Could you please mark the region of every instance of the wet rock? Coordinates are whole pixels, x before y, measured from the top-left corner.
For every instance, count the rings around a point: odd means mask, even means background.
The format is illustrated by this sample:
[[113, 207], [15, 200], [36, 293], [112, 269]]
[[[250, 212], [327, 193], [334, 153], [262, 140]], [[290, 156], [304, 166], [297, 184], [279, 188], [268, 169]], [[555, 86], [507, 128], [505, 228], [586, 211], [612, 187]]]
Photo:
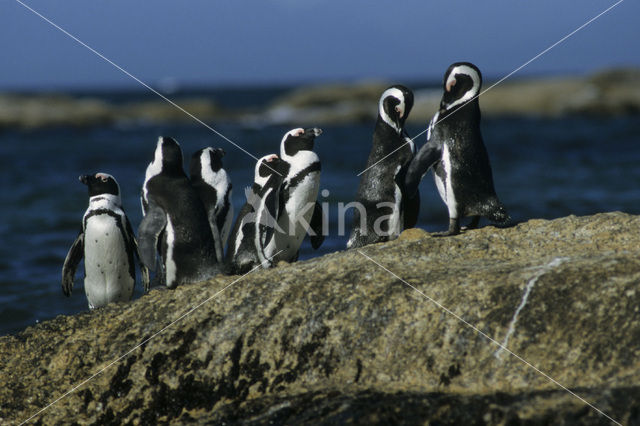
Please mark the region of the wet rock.
[[42, 424], [85, 423], [210, 423], [279, 424], [394, 423], [497, 424], [611, 424], [605, 414], [624, 424], [640, 423], [640, 217], [615, 212], [585, 217], [567, 217], [551, 221], [533, 220], [502, 229], [489, 226], [453, 237], [435, 238], [420, 230], [407, 230], [398, 240], [337, 253], [240, 277], [222, 277], [170, 291], [154, 291], [138, 300], [38, 324], [14, 336], [0, 337], [0, 415], [3, 423], [18, 423], [34, 415]]

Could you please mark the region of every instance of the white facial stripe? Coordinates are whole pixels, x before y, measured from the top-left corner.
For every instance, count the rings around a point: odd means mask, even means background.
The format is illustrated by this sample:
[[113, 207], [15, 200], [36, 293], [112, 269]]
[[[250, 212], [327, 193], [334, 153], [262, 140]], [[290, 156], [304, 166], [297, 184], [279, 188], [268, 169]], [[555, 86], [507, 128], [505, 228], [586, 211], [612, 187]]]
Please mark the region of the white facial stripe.
[[[142, 196], [144, 202], [148, 202], [148, 195], [147, 182], [152, 178], [160, 174], [162, 170], [162, 137], [159, 137], [156, 148], [154, 154], [154, 159], [147, 167], [145, 174], [145, 180], [143, 185]], [[144, 212], [144, 206], [143, 209]]]
[[153, 177], [161, 173], [162, 167], [163, 158], [162, 153], [162, 136], [158, 140], [155, 152], [154, 153], [154, 159], [149, 165], [146, 170], [145, 177], [145, 181], [147, 181]]
[[210, 147], [204, 149], [201, 153], [200, 158], [201, 168], [200, 172], [203, 180], [209, 184], [209, 185], [214, 186], [215, 174], [212, 170], [211, 162], [211, 158], [210, 154], [214, 151]]
[[254, 182], [260, 186], [262, 186], [261, 187], [265, 185], [268, 179], [268, 177], [264, 177], [260, 176], [259, 171], [260, 166], [263, 162], [264, 161], [268, 161], [266, 160], [277, 158], [277, 154], [269, 154], [259, 159], [257, 163], [256, 164], [254, 174]]
[[285, 156], [285, 143], [286, 139], [290, 136], [297, 137], [303, 134], [304, 133], [304, 129], [300, 128], [296, 128], [291, 130], [284, 135], [281, 141], [280, 150], [281, 157], [284, 158]]
[[400, 133], [401, 131], [393, 120], [387, 114], [384, 109], [384, 100], [388, 97], [393, 97], [399, 100], [399, 104], [397, 106], [397, 110], [400, 114], [400, 118], [404, 116], [405, 107], [405, 103], [404, 96], [402, 91], [396, 88], [391, 88], [384, 91], [379, 101], [379, 113], [383, 121]]
[[480, 78], [476, 70], [466, 65], [460, 65], [453, 68], [449, 75], [445, 84], [445, 88], [451, 89], [450, 85], [452, 86], [456, 80], [455, 76], [458, 74], [466, 75], [472, 79], [473, 83], [472, 88], [465, 93], [462, 97], [451, 104], [447, 105], [447, 109], [450, 109], [456, 106], [464, 103], [478, 95], [480, 88]]

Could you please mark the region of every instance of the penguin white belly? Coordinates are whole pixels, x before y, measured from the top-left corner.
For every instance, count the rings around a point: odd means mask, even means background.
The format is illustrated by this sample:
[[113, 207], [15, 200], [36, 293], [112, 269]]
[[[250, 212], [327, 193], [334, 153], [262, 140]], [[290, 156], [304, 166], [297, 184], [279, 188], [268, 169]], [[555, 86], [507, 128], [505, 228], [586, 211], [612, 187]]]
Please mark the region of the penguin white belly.
[[[276, 252], [282, 250], [276, 257], [276, 259], [290, 261], [294, 259], [308, 230], [306, 228], [310, 223], [319, 189], [319, 172], [314, 172], [306, 176], [289, 194], [289, 198], [285, 205], [285, 211], [278, 221], [278, 225], [283, 232], [277, 232], [276, 237]], [[290, 229], [290, 222], [293, 222], [293, 229]]]
[[214, 177], [205, 177], [205, 181], [211, 185], [216, 190], [217, 198], [215, 207], [216, 217], [217, 217], [223, 209], [225, 205], [225, 200], [229, 200], [229, 207], [225, 216], [223, 225], [219, 231], [221, 239], [221, 243], [223, 247], [225, 246], [230, 232], [233, 219], [233, 205], [230, 201], [232, 197], [232, 191], [230, 188], [230, 179], [224, 169], [220, 169], [220, 171], [216, 173]]
[[167, 215], [167, 222], [165, 230], [166, 232], [166, 239], [167, 247], [165, 263], [165, 278], [166, 286], [171, 288], [175, 286], [176, 282], [177, 274], [177, 266], [174, 259], [174, 255], [175, 233], [171, 219], [169, 215]]
[[447, 206], [450, 219], [451, 218], [458, 218], [458, 206], [452, 186], [452, 172], [451, 159], [448, 145], [446, 142], [443, 146], [442, 159], [442, 164], [445, 174], [444, 178], [437, 175], [434, 170], [434, 179], [440, 196]]
[[[402, 193], [400, 189], [396, 183], [394, 186], [395, 191], [394, 194], [394, 202], [393, 211], [389, 219], [388, 237], [391, 239], [398, 237], [402, 230], [403, 222], [403, 213], [401, 209], [402, 197]], [[394, 178], [402, 167], [398, 166], [395, 173]]]
[[100, 307], [115, 301], [128, 301], [132, 298], [135, 281], [130, 275], [129, 268], [129, 260], [123, 235], [117, 225], [115, 218], [104, 214], [90, 217], [87, 221], [85, 233], [85, 275], [84, 286], [90, 308]]

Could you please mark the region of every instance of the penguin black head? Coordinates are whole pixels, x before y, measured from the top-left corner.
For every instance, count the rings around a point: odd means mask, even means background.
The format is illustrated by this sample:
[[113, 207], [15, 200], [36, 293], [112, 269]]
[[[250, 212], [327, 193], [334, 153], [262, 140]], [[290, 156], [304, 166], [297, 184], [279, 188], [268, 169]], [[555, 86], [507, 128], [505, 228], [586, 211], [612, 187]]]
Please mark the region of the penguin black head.
[[479, 69], [473, 64], [468, 62], [459, 62], [450, 65], [445, 73], [443, 81], [444, 91], [440, 106], [442, 112], [450, 110], [471, 100], [476, 99], [479, 94], [482, 83], [482, 76]]
[[217, 172], [223, 167], [222, 160], [226, 153], [223, 149], [207, 147], [197, 151], [192, 155], [190, 165], [190, 174], [191, 178], [198, 176], [202, 176], [203, 172], [203, 168]]
[[97, 173], [93, 175], [81, 175], [79, 178], [80, 182], [88, 186], [89, 197], [108, 194], [120, 197], [120, 192], [119, 185], [113, 176], [103, 173]]
[[183, 167], [183, 156], [181, 148], [177, 141], [170, 137], [164, 137], [160, 136], [158, 140], [154, 156], [153, 165], [160, 166], [163, 173], [172, 174], [184, 174]]
[[311, 151], [313, 150], [315, 138], [321, 134], [322, 130], [318, 128], [307, 128], [309, 129], [296, 128], [286, 133], [282, 139], [280, 148], [282, 157], [291, 157], [295, 155], [300, 151]]
[[254, 182], [262, 186], [265, 184], [269, 177], [277, 173], [282, 177], [287, 176], [288, 163], [275, 154], [269, 154], [259, 159], [255, 167], [255, 171]]
[[209, 148], [210, 163], [212, 170], [217, 171], [223, 167], [222, 163], [222, 159], [227, 153], [221, 148]]
[[412, 108], [414, 100], [412, 91], [406, 87], [401, 85], [394, 85], [384, 91], [379, 101], [379, 117], [386, 123], [394, 129], [397, 133], [401, 133], [404, 127], [405, 122]]

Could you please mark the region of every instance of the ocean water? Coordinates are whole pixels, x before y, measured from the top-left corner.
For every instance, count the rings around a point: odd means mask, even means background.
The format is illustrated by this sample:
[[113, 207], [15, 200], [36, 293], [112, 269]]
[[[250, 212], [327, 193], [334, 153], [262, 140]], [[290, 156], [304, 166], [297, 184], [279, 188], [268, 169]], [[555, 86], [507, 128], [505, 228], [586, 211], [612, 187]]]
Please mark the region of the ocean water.
[[[0, 335], [16, 332], [32, 324], [63, 314], [68, 315], [88, 310], [82, 284], [82, 265], [78, 270], [73, 295], [68, 298], [63, 295], [60, 284], [61, 270], [66, 253], [77, 235], [88, 200], [85, 186], [78, 182], [78, 175], [102, 171], [114, 175], [122, 187], [124, 208], [135, 229], [141, 221], [139, 194], [146, 166], [151, 161], [158, 135], [174, 136], [183, 146], [186, 168], [191, 153], [205, 146], [223, 147], [227, 153], [224, 164], [233, 181], [236, 213], [244, 201], [244, 187], [251, 184], [255, 160], [198, 124], [185, 125], [136, 125], [81, 128], [51, 128], [29, 131], [5, 129], [0, 134]], [[556, 218], [571, 214], [585, 215], [614, 210], [640, 215], [640, 116], [599, 118], [577, 117], [558, 119], [510, 118], [483, 120], [482, 128], [493, 169], [496, 190], [515, 222], [536, 218]], [[331, 233], [318, 251], [312, 250], [307, 240], [303, 244], [300, 258], [304, 259], [344, 249], [348, 235], [339, 235], [338, 203], [348, 203], [354, 199], [359, 179], [357, 175], [364, 168], [370, 147], [374, 122], [350, 125], [322, 126], [324, 133], [317, 139], [316, 150], [322, 161], [321, 189], [328, 190], [328, 196], [319, 199], [329, 204]], [[282, 135], [291, 128], [279, 126], [248, 127], [232, 123], [213, 123], [214, 127], [257, 157], [278, 151]], [[421, 186], [422, 201], [419, 226], [429, 231], [445, 230], [448, 223], [446, 208], [439, 198], [432, 177], [426, 176]], [[413, 136], [425, 129], [421, 126], [410, 126], [407, 131]], [[252, 102], [251, 94], [242, 92], [246, 104]], [[417, 140], [419, 146], [424, 143], [424, 136]], [[138, 285], [136, 298], [142, 293]]]

